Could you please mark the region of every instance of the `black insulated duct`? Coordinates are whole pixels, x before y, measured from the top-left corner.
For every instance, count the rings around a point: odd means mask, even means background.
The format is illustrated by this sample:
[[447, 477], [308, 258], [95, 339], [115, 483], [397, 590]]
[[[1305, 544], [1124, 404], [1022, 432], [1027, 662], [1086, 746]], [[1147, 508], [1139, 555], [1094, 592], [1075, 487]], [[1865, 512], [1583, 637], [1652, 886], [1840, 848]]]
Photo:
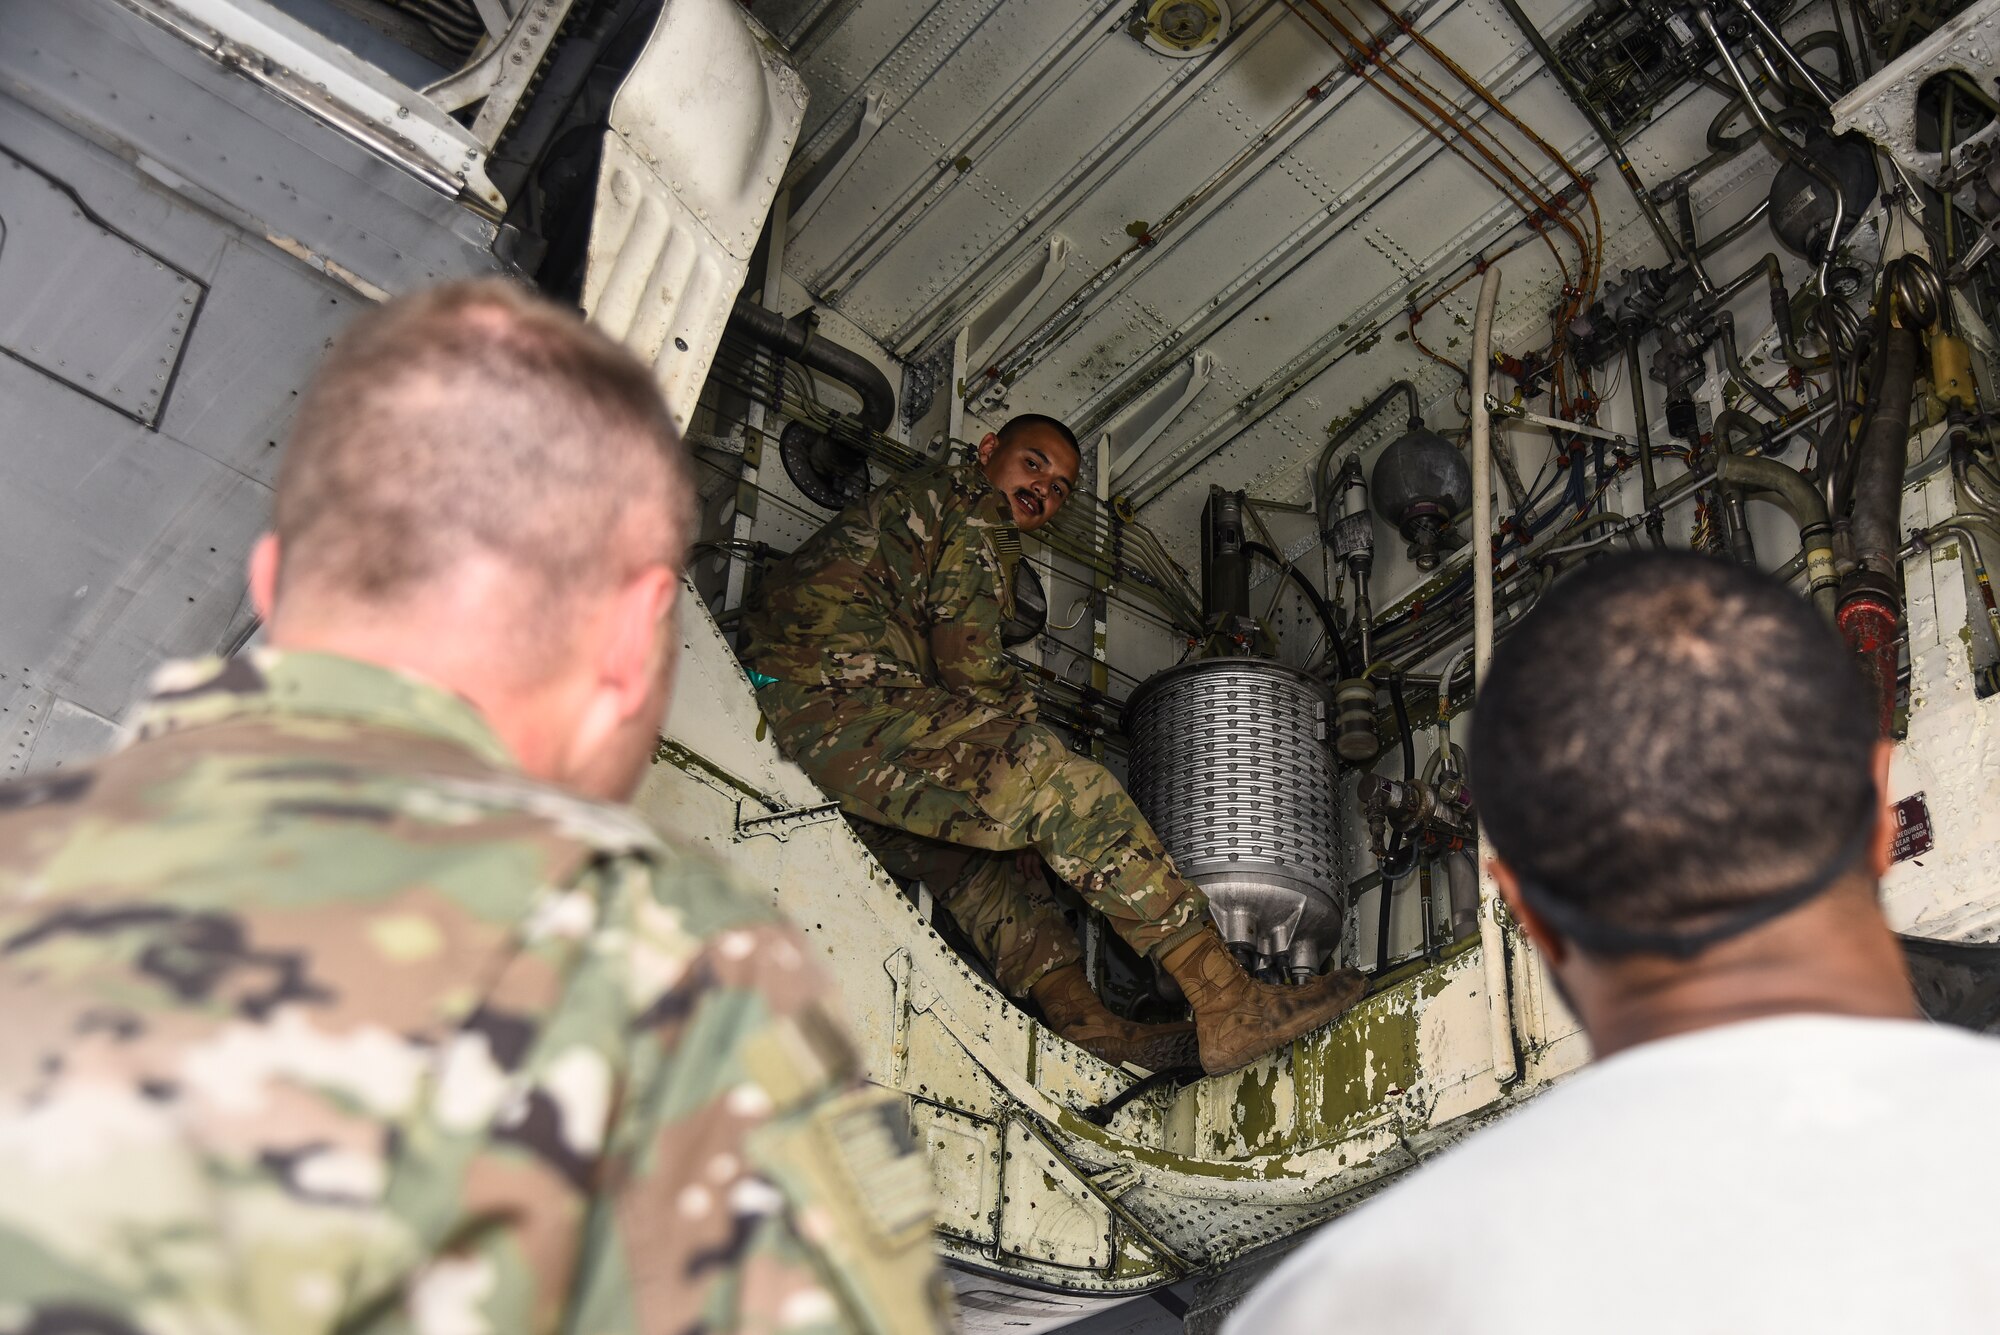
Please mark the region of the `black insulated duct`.
[[[895, 416], [895, 395], [885, 375], [872, 361], [854, 350], [817, 335], [817, 316], [811, 309], [790, 320], [739, 295], [728, 320], [728, 331], [846, 385], [862, 402], [855, 419], [874, 433], [886, 430]], [[788, 477], [807, 499], [828, 509], [839, 510], [865, 496], [869, 483], [866, 454], [852, 443], [836, 440], [807, 422], [795, 420], [787, 424], [780, 436], [780, 456]]]
[[894, 419], [896, 396], [886, 376], [872, 361], [855, 351], [818, 335], [810, 311], [790, 320], [739, 295], [733, 307], [727, 324], [730, 331], [760, 344], [815, 371], [829, 376], [852, 389], [862, 401], [857, 417], [875, 432], [885, 431]]

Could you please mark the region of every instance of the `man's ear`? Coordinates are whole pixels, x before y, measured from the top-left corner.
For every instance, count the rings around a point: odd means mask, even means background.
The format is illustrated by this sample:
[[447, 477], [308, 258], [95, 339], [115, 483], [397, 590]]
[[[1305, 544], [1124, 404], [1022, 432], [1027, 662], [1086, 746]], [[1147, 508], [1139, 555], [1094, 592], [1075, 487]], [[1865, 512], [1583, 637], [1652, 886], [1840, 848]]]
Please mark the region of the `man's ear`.
[[248, 570], [249, 594], [255, 611], [260, 620], [268, 623], [271, 619], [277, 585], [281, 553], [279, 540], [275, 532], [264, 532], [257, 540], [249, 557]]
[[671, 614], [682, 585], [672, 570], [662, 563], [645, 567], [619, 590], [609, 611], [610, 622], [598, 668], [599, 684], [609, 689], [618, 703], [621, 718], [628, 718], [648, 704], [656, 678], [664, 668], [665, 640], [672, 632]]
[[1545, 956], [1552, 967], [1565, 962], [1569, 949], [1566, 942], [1556, 934], [1525, 900], [1521, 893], [1518, 875], [1500, 859], [1495, 857], [1487, 860], [1487, 867], [1494, 878], [1502, 898], [1532, 944]]
[[994, 451], [1000, 443], [997, 434], [988, 432], [979, 442], [976, 448], [977, 458], [982, 465], [989, 462]]
[[1886, 874], [1892, 863], [1897, 827], [1897, 820], [1889, 786], [1889, 776], [1894, 744], [1885, 738], [1876, 744], [1871, 767], [1877, 794], [1877, 824], [1868, 848], [1868, 865], [1871, 876], [1878, 881]]

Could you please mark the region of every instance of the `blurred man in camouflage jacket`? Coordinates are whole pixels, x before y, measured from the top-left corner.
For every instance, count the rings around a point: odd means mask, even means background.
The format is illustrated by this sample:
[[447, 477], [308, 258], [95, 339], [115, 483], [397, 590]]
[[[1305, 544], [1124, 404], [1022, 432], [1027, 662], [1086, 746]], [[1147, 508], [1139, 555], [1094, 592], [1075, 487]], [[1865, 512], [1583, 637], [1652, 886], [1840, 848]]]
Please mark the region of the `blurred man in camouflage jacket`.
[[[1202, 892], [1178, 874], [1157, 836], [1113, 776], [1036, 722], [1035, 699], [1000, 643], [1022, 533], [1046, 524], [1069, 498], [1081, 463], [1076, 439], [1056, 418], [1024, 414], [982, 439], [975, 460], [895, 479], [840, 515], [767, 576], [746, 624], [745, 660], [763, 683], [758, 697], [782, 748], [837, 800], [890, 871], [925, 882], [1005, 990], [1034, 1001], [1053, 1030], [1107, 1060], [1161, 1069], [1199, 1063], [1213, 1075], [1236, 1069], [1340, 1013], [1361, 994], [1361, 977], [1342, 970], [1299, 988], [1258, 984], [1241, 969], [1211, 922]], [[1141, 1025], [1116, 1015], [1100, 1002], [1085, 975], [1075, 938], [1044, 880], [1044, 864], [1081, 894], [1133, 948], [1173, 976], [1193, 1008], [1193, 1025]]]
[[130, 747], [94, 767], [0, 790], [0, 1329], [27, 1332], [450, 1332], [929, 1331], [941, 1324], [929, 1238], [928, 1173], [909, 1145], [901, 1099], [860, 1086], [853, 1053], [800, 937], [708, 864], [660, 840], [622, 806], [650, 758], [669, 685], [690, 492], [678, 441], [645, 367], [569, 315], [498, 283], [445, 287], [366, 315], [342, 338], [304, 399], [250, 581], [271, 648], [162, 671]]

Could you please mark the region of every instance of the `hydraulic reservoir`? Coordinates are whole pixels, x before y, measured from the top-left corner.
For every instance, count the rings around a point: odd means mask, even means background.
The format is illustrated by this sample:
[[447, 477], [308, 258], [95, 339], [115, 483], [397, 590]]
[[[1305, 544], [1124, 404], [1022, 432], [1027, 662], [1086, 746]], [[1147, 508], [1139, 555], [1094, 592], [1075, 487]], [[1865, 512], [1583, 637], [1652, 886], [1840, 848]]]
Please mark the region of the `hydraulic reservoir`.
[[1182, 873], [1204, 889], [1221, 933], [1248, 967], [1302, 978], [1316, 971], [1340, 941], [1345, 912], [1333, 794], [1334, 764], [1327, 740], [1327, 687], [1300, 671], [1274, 661], [1219, 657], [1188, 664], [1152, 677], [1134, 693], [1126, 711], [1132, 796], [1166, 844]]

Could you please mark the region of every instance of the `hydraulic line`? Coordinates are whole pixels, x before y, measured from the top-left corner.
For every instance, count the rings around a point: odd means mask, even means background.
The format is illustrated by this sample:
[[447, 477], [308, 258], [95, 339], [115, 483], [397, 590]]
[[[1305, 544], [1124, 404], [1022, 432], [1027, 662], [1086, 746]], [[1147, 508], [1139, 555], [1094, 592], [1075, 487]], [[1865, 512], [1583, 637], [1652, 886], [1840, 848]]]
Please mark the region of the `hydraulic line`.
[[1782, 420], [1790, 411], [1773, 391], [1763, 385], [1742, 363], [1736, 340], [1733, 316], [1726, 310], [1715, 315], [1719, 345], [1726, 370], [1744, 392], [1748, 394], [1776, 418]]
[[1828, 190], [1833, 205], [1834, 217], [1824, 252], [1818, 259], [1817, 284], [1822, 297], [1831, 298], [1827, 285], [1830, 260], [1841, 235], [1845, 201], [1841, 185], [1827, 170], [1776, 130], [1719, 30], [1712, 10], [1704, 3], [1695, 9], [1696, 19], [1718, 54], [1724, 70], [1734, 84], [1748, 114], [1755, 120], [1770, 146], [1806, 171]]
[[[1511, 110], [1485, 85], [1434, 43], [1386, 0], [1373, 0], [1374, 4], [1422, 49], [1531, 142], [1554, 164], [1568, 176], [1591, 210], [1594, 232], [1593, 244], [1586, 260], [1582, 284], [1587, 292], [1595, 289], [1597, 277], [1594, 266], [1601, 261], [1603, 246], [1602, 218], [1588, 179], [1558, 150]], [[1510, 153], [1514, 160], [1525, 168], [1519, 157]]]
[[1638, 352], [1639, 339], [1636, 334], [1627, 341], [1627, 366], [1635, 414], [1635, 431], [1642, 485], [1642, 507], [1645, 513], [1645, 525], [1652, 544], [1657, 548], [1664, 548], [1664, 521], [1659, 509], [1659, 495], [1644, 387], [1644, 375]]
[[[1362, 37], [1330, 11], [1321, 0], [1305, 0], [1341, 37], [1355, 54], [1348, 55], [1299, 9], [1298, 0], [1286, 0], [1287, 5], [1348, 64], [1350, 71], [1367, 82], [1499, 189], [1504, 196], [1528, 213], [1547, 215], [1573, 237], [1587, 266], [1590, 248], [1582, 232], [1554, 200], [1548, 199], [1508, 168], [1485, 143], [1472, 133], [1472, 127], [1416, 87], [1411, 80], [1384, 60], [1378, 44]], [[1570, 272], [1552, 238], [1542, 233], [1568, 283]], [[1396, 85], [1410, 101], [1397, 96], [1369, 71], [1372, 67]], [[1465, 155], [1467, 146], [1491, 167], [1490, 171]], [[1428, 111], [1438, 121], [1434, 125], [1412, 102]], [[1506, 177], [1506, 185], [1494, 176]]]
[[1408, 408], [1408, 422], [1413, 425], [1420, 421], [1419, 403], [1413, 382], [1406, 378], [1393, 382], [1376, 396], [1357, 414], [1349, 420], [1322, 450], [1315, 464], [1312, 480], [1314, 503], [1320, 514], [1323, 529], [1331, 524], [1333, 517], [1326, 508], [1326, 493], [1333, 480], [1333, 461], [1341, 449], [1395, 397], [1399, 394], [1405, 398]]
[[1529, 18], [1517, 0], [1501, 0], [1503, 6], [1516, 25], [1527, 37], [1546, 67], [1554, 73], [1573, 104], [1582, 111], [1603, 143], [1652, 230], [1664, 248], [1670, 264], [1682, 258], [1680, 247], [1614, 133], [1595, 104], [1585, 96], [1572, 75], [1562, 63], [1545, 37]]
[[1829, 107], [1837, 100], [1835, 92], [1824, 86], [1818, 74], [1809, 67], [1764, 17], [1750, 0], [1736, 0], [1737, 7], [1776, 50], [1781, 57], [1803, 81], [1807, 88]]

